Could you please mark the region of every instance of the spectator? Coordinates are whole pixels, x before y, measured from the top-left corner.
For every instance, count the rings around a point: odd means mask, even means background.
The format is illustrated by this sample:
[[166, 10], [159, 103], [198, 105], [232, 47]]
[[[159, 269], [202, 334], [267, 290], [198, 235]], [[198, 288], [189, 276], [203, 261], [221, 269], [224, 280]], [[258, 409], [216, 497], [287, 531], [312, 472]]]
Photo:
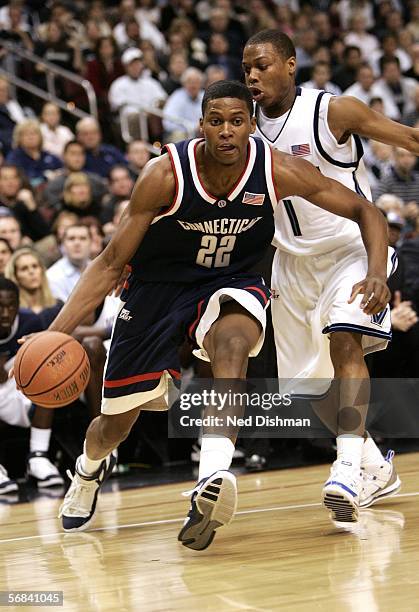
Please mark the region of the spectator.
[[383, 99], [385, 115], [394, 120], [399, 121], [403, 114], [407, 114], [414, 110], [415, 106], [414, 99], [417, 84], [415, 80], [406, 77], [402, 77], [400, 69], [398, 58], [387, 58], [383, 57], [380, 63], [381, 65], [382, 77], [375, 83], [374, 88], [375, 95]]
[[[48, 182], [43, 192], [43, 196], [49, 207], [54, 207], [62, 197], [65, 181], [70, 174], [76, 172], [80, 172], [85, 168], [86, 160], [85, 148], [77, 140], [72, 140], [64, 146], [63, 159], [64, 166], [53, 179]], [[107, 187], [103, 178], [97, 174], [90, 172], [85, 172], [90, 184], [93, 199], [100, 202], [107, 191]]]
[[168, 77], [161, 81], [162, 86], [168, 95], [172, 94], [175, 90], [181, 88], [181, 82], [180, 82], [182, 74], [184, 73], [188, 66], [186, 53], [182, 51], [174, 53], [170, 56], [168, 67]]
[[297, 64], [300, 69], [313, 66], [313, 56], [318, 46], [318, 40], [316, 32], [312, 29], [307, 29], [299, 32], [296, 38], [296, 54]]
[[[79, 224], [79, 218], [76, 214], [66, 211], [61, 211], [57, 216], [52, 226], [52, 230], [56, 239], [57, 243], [61, 249], [61, 247], [64, 237], [66, 229], [71, 226]], [[62, 256], [62, 252], [60, 252], [60, 256]]]
[[60, 124], [61, 118], [61, 113], [59, 107], [52, 103], [45, 103], [42, 109], [40, 126], [43, 139], [43, 146], [44, 150], [60, 158], [62, 158], [64, 148], [67, 143], [74, 139], [74, 135], [68, 127]]
[[209, 64], [223, 66], [227, 74], [227, 78], [231, 80], [237, 80], [241, 78], [242, 70], [240, 61], [230, 54], [230, 47], [229, 42], [225, 35], [218, 33], [214, 33], [210, 35], [208, 60]]
[[33, 43], [29, 32], [30, 28], [28, 23], [27, 16], [23, 10], [23, 4], [21, 0], [11, 0], [8, 4], [0, 9], [0, 39], [3, 38], [11, 41], [25, 48], [29, 51], [33, 51]]
[[139, 47], [143, 54], [142, 60], [144, 64], [146, 70], [151, 77], [160, 82], [164, 78], [166, 77], [166, 73], [160, 64], [160, 58], [157, 53], [150, 41], [141, 41]]
[[185, 126], [174, 122], [170, 117], [174, 117], [183, 121], [189, 131], [197, 131], [201, 114], [201, 105], [204, 92], [203, 87], [203, 73], [195, 68], [192, 67], [187, 69], [182, 77], [182, 88], [174, 92], [168, 99], [164, 109], [165, 114], [168, 118], [163, 120], [163, 124], [166, 134], [167, 140], [174, 141], [179, 140], [187, 136], [187, 132]]
[[404, 209], [404, 204], [402, 199], [395, 195], [391, 194], [384, 194], [378, 198], [375, 203], [377, 207], [384, 212], [386, 216], [391, 212], [399, 216], [403, 215]]
[[7, 79], [0, 75], [0, 140], [3, 145], [3, 153], [6, 155], [12, 146], [13, 132], [16, 125], [25, 119], [25, 116], [22, 108], [18, 102], [10, 99], [9, 83]]
[[203, 70], [207, 62], [206, 49], [206, 44], [201, 38], [196, 36], [196, 28], [192, 20], [184, 17], [174, 19], [172, 23], [168, 34], [169, 50], [169, 54], [179, 50], [186, 50], [188, 55], [188, 64]]
[[83, 217], [83, 223], [89, 228], [89, 232], [91, 241], [90, 258], [93, 259], [99, 255], [103, 251], [104, 245], [105, 234], [102, 226], [99, 220], [95, 217], [91, 216], [86, 216], [88, 217]]
[[17, 166], [23, 170], [33, 186], [35, 187], [43, 183], [47, 180], [49, 172], [63, 167], [60, 159], [54, 155], [43, 150], [43, 142], [41, 130], [38, 121], [32, 119], [28, 119], [16, 125], [13, 136], [13, 148], [6, 158], [7, 162]]
[[65, 181], [62, 199], [57, 208], [57, 212], [63, 210], [76, 214], [79, 218], [87, 216], [94, 216], [99, 217], [102, 211], [101, 204], [93, 199], [89, 178], [85, 173], [79, 172], [69, 174]]
[[344, 48], [342, 64], [338, 64], [338, 67], [335, 71], [333, 77], [333, 82], [337, 84], [341, 89], [343, 91], [354, 84], [362, 61], [361, 52], [359, 48], [355, 46], [349, 45]]
[[211, 65], [206, 68], [205, 74], [205, 87], [208, 88], [212, 84], [217, 81], [222, 80], [226, 80], [227, 77], [225, 69], [221, 66], [217, 65]]
[[[129, 48], [122, 54], [122, 62], [126, 71], [126, 75], [115, 80], [112, 84], [109, 91], [109, 100], [112, 111], [117, 112], [123, 112], [132, 126], [130, 132], [138, 137], [138, 113], [141, 107], [151, 108], [154, 107], [158, 108], [168, 96], [158, 81], [146, 75], [144, 71], [144, 64], [142, 60], [142, 53], [139, 49]], [[159, 131], [154, 117], [153, 122], [149, 121], [149, 128], [152, 133], [153, 137], [157, 137]]]
[[113, 217], [116, 204], [123, 200], [129, 199], [131, 195], [134, 184], [134, 182], [127, 167], [123, 166], [116, 166], [111, 169], [109, 177], [109, 196], [106, 197], [103, 203], [103, 208], [100, 219], [103, 224], [110, 222]]
[[47, 270], [47, 275], [52, 294], [64, 302], [67, 300], [70, 294], [90, 260], [90, 255], [91, 241], [89, 229], [86, 225], [79, 223], [65, 229], [62, 243], [63, 257], [60, 259]]
[[22, 232], [21, 227], [14, 214], [4, 207], [0, 207], [0, 238], [5, 238], [9, 243], [13, 251], [19, 248], [22, 244]]
[[64, 303], [53, 296], [47, 279], [45, 266], [38, 252], [30, 247], [24, 247], [17, 250], [12, 256], [7, 264], [5, 276], [13, 281], [19, 288], [19, 307], [28, 309], [40, 316], [44, 329], [46, 329], [54, 319]]
[[419, 81], [419, 42], [411, 46], [410, 55], [412, 59], [412, 65], [410, 69], [403, 75], [406, 77], [413, 78]]
[[144, 167], [151, 157], [151, 154], [148, 147], [146, 142], [139, 140], [135, 140], [128, 144], [127, 153], [127, 159], [129, 163], [128, 168], [131, 174], [131, 178], [135, 181], [141, 173]]
[[87, 63], [86, 77], [92, 84], [96, 94], [98, 106], [99, 119], [103, 129], [104, 125], [108, 124], [108, 116], [110, 109], [108, 101], [108, 92], [111, 85], [115, 80], [124, 74], [124, 69], [119, 58], [118, 48], [114, 39], [112, 36], [99, 37], [95, 47], [95, 58]]
[[371, 99], [374, 95], [374, 77], [372, 69], [368, 64], [364, 63], [358, 69], [356, 82], [343, 92], [346, 95], [353, 96], [368, 105]]
[[198, 37], [209, 47], [210, 38], [212, 34], [221, 34], [225, 36], [229, 42], [230, 53], [234, 57], [240, 57], [246, 38], [243, 27], [239, 21], [233, 18], [226, 9], [219, 7], [215, 7], [210, 10], [209, 20], [204, 25]]
[[0, 238], [0, 276], [4, 276], [5, 270], [8, 263], [13, 253], [13, 251], [10, 244], [6, 238]]
[[[39, 332], [44, 329], [40, 317], [28, 310], [19, 308], [19, 289], [10, 279], [0, 278], [0, 304], [2, 312], [0, 331], [0, 345], [1, 349], [0, 366], [0, 420], [8, 424], [21, 427], [30, 428], [30, 450], [27, 463], [27, 475], [34, 480], [39, 488], [48, 487], [65, 484], [57, 469], [49, 460], [48, 453], [51, 435], [51, 429], [54, 411], [36, 406], [16, 388], [15, 378], [8, 378], [8, 373], [13, 365], [14, 358], [19, 348], [18, 339], [27, 334]], [[9, 479], [6, 471], [2, 467], [0, 477], [0, 492], [17, 491], [17, 483]], [[33, 410], [32, 421], [29, 417]]]
[[395, 249], [400, 246], [400, 244], [402, 233], [402, 229], [404, 228], [405, 224], [403, 217], [393, 212], [389, 212], [387, 215], [387, 219], [389, 240], [389, 245]]
[[6, 164], [0, 167], [0, 205], [9, 208], [19, 223], [24, 236], [28, 236], [32, 240], [40, 240], [50, 233], [48, 225], [38, 210], [36, 199], [31, 189], [25, 185], [25, 180], [17, 166], [9, 164]]
[[367, 32], [368, 27], [367, 25], [367, 21], [364, 15], [361, 11], [354, 12], [350, 21], [350, 29], [344, 40], [346, 45], [350, 45], [358, 47], [360, 49], [363, 61], [368, 61], [371, 56], [379, 47], [377, 37]]
[[114, 146], [102, 143], [102, 136], [98, 122], [92, 117], [80, 119], [76, 125], [76, 132], [77, 140], [81, 143], [85, 150], [86, 158], [86, 162], [83, 170], [87, 172], [94, 173], [106, 179], [112, 166], [116, 164], [126, 164], [125, 159], [122, 153]]
[[393, 151], [394, 162], [388, 175], [381, 180], [373, 193], [375, 199], [384, 194], [393, 194], [398, 196], [403, 200], [405, 204], [411, 201], [419, 202], [419, 172], [414, 171], [416, 160], [416, 156], [412, 153], [400, 147], [395, 147]]
[[376, 141], [370, 140], [364, 148], [364, 160], [367, 170], [369, 183], [373, 189], [375, 188], [380, 180], [390, 172], [392, 160], [392, 146]]
[[372, 54], [368, 61], [373, 69], [374, 73], [377, 78], [380, 74], [380, 62], [382, 58], [391, 58], [398, 57], [401, 72], [404, 73], [410, 69], [412, 65], [411, 57], [406, 52], [398, 47], [398, 42], [397, 37], [393, 34], [389, 33], [384, 36], [381, 43], [381, 47], [374, 52]]
[[335, 84], [330, 81], [331, 76], [331, 72], [330, 65], [325, 62], [316, 62], [312, 70], [312, 79], [302, 84], [302, 86], [307, 88], [323, 90], [334, 95], [339, 95], [342, 93], [339, 87]]
[[334, 37], [329, 15], [325, 12], [319, 11], [313, 15], [312, 20], [312, 24], [316, 32], [319, 43], [328, 47], [330, 46]]
[[126, 208], [129, 204], [129, 200], [122, 200], [115, 206], [113, 218], [111, 222], [104, 224], [103, 228], [105, 235], [105, 240], [108, 241], [111, 239], [116, 229], [119, 224], [123, 214]]
[[121, 0], [119, 5], [120, 17], [120, 22], [114, 27], [113, 34], [115, 39], [120, 48], [128, 47], [129, 39], [129, 34], [127, 31], [126, 25], [134, 20], [137, 24], [139, 28], [139, 36], [141, 40], [147, 40], [151, 42], [155, 48], [163, 50], [165, 47], [165, 40], [163, 35], [153, 23], [143, 18], [141, 14], [137, 15], [136, 3], [135, 0]]
[[377, 96], [375, 96], [370, 98], [369, 107], [376, 112], [380, 113], [384, 115], [384, 103], [382, 98]]
[[402, 119], [402, 123], [407, 126], [414, 127], [419, 120], [419, 84], [415, 87], [414, 96], [414, 100], [415, 108], [411, 111], [409, 113], [405, 113]]

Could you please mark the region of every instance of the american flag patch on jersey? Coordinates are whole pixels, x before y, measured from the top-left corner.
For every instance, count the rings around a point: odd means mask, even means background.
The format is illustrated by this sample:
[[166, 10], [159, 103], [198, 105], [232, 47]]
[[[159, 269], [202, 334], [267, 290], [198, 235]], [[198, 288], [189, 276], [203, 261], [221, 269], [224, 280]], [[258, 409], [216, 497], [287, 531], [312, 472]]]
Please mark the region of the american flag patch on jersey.
[[265, 194], [258, 194], [247, 192], [245, 192], [242, 201], [242, 203], [246, 204], [255, 205], [262, 205], [264, 201], [265, 197]]
[[309, 143], [304, 144], [292, 145], [291, 146], [291, 151], [292, 155], [299, 156], [301, 156], [310, 155], [311, 151]]

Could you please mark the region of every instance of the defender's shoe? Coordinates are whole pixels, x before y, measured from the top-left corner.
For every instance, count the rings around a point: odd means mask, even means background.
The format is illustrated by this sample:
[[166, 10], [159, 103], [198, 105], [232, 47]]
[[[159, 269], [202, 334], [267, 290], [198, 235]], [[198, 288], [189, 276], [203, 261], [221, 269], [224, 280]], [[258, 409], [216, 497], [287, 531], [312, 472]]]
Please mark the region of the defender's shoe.
[[192, 492], [191, 507], [184, 525], [178, 536], [178, 540], [186, 547], [196, 550], [203, 550], [209, 546], [214, 538], [216, 529], [231, 522], [235, 513], [237, 505], [237, 492], [236, 477], [228, 470], [219, 470], [210, 476], [201, 480]]
[[13, 492], [18, 491], [18, 485], [16, 481], [9, 478], [8, 474], [5, 468], [0, 463], [0, 495], [1, 495]]
[[62, 524], [63, 530], [67, 532], [82, 531], [87, 529], [93, 521], [99, 490], [111, 473], [116, 463], [115, 455], [111, 454], [104, 458], [97, 472], [91, 475], [87, 475], [82, 472], [80, 468], [80, 457], [76, 460], [75, 473], [73, 477], [69, 471], [67, 473], [72, 481], [71, 485], [66, 494], [60, 508], [58, 517], [62, 519]]
[[389, 450], [383, 463], [379, 464], [365, 464], [361, 466], [362, 480], [362, 487], [359, 498], [359, 506], [364, 508], [370, 506], [379, 500], [389, 496], [395, 495], [401, 489], [401, 482], [398, 476], [394, 465], [392, 461], [395, 454], [393, 450]]
[[362, 484], [362, 480], [360, 472], [351, 468], [351, 464], [345, 461], [336, 460], [332, 466], [330, 475], [324, 486], [322, 493], [322, 503], [330, 512], [330, 517], [333, 521], [340, 522], [356, 522], [358, 519], [359, 497]]
[[28, 478], [34, 480], [38, 488], [44, 488], [64, 485], [64, 481], [57, 468], [49, 459], [47, 452], [37, 451], [29, 453], [28, 457], [26, 474]]

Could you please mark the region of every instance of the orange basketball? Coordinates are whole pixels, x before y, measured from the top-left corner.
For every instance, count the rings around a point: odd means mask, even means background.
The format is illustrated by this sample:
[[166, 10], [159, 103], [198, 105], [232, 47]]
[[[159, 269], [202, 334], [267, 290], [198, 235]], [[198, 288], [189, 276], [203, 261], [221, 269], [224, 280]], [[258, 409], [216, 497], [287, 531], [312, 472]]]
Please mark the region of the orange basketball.
[[70, 336], [60, 332], [46, 331], [36, 335], [24, 344], [17, 353], [14, 364], [14, 373], [17, 386], [28, 399], [41, 406], [51, 408], [57, 408], [68, 404], [77, 399], [87, 386], [90, 375], [90, 363], [87, 355], [80, 343]]

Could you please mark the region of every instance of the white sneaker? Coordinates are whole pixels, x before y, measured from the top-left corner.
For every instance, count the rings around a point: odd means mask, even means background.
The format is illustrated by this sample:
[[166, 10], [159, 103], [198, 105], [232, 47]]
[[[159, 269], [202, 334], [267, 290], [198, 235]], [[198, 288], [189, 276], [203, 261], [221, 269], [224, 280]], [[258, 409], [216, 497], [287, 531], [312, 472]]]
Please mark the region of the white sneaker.
[[[200, 463], [201, 443], [198, 439], [192, 446], [191, 454], [190, 456], [192, 463]], [[245, 452], [239, 448], [235, 448], [233, 454], [233, 461], [242, 461], [245, 457]]]
[[83, 473], [80, 468], [80, 457], [77, 459], [74, 476], [68, 471], [67, 473], [72, 481], [71, 485], [66, 494], [60, 508], [58, 517], [62, 519], [62, 524], [63, 530], [67, 532], [82, 531], [88, 528], [93, 520], [95, 512], [99, 490], [111, 473], [116, 463], [115, 455], [111, 454], [104, 458], [97, 472], [89, 476]]
[[361, 466], [362, 480], [362, 486], [359, 498], [359, 506], [364, 508], [370, 506], [380, 499], [394, 495], [401, 489], [401, 483], [392, 460], [395, 454], [393, 450], [389, 450], [383, 463], [379, 464], [365, 464]]
[[202, 479], [192, 491], [191, 507], [183, 527], [178, 536], [178, 540], [186, 547], [196, 550], [203, 550], [209, 546], [214, 538], [216, 529], [231, 522], [234, 516], [237, 505], [237, 488], [235, 475], [227, 470], [219, 470], [209, 477]]
[[38, 488], [43, 488], [63, 485], [64, 481], [57, 468], [54, 464], [51, 463], [46, 452], [38, 451], [29, 453], [27, 465], [27, 477], [34, 480], [36, 483]]
[[330, 512], [330, 517], [333, 521], [340, 522], [356, 522], [358, 519], [359, 497], [362, 485], [362, 480], [361, 473], [353, 469], [351, 464], [345, 461], [336, 460], [332, 466], [330, 475], [324, 486], [322, 493], [322, 503]]
[[6, 494], [11, 492], [18, 491], [18, 485], [16, 481], [12, 479], [10, 479], [6, 470], [3, 465], [0, 464], [0, 495]]

